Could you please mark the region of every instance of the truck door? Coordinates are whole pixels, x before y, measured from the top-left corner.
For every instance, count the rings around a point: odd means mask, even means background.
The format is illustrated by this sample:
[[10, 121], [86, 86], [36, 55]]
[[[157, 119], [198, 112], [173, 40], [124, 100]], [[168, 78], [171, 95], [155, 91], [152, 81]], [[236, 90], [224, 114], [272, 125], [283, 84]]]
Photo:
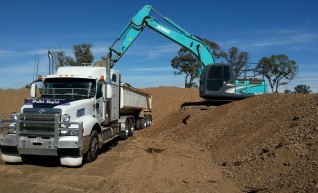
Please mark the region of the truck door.
[[119, 73], [117, 71], [113, 71], [115, 72], [112, 75], [112, 94], [113, 92], [112, 101], [111, 118], [111, 120], [115, 120], [119, 119]]
[[105, 99], [104, 101], [103, 97], [102, 88], [102, 84], [97, 84], [96, 102], [95, 107], [95, 116], [99, 121], [103, 121], [103, 113]]

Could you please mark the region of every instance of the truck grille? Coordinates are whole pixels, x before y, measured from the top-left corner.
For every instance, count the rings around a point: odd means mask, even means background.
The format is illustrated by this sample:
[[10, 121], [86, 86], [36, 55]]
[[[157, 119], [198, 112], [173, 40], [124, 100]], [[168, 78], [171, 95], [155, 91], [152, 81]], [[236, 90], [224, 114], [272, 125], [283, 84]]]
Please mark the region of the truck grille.
[[58, 115], [58, 120], [56, 121], [60, 121], [60, 117], [61, 111], [60, 109], [37, 109], [34, 108], [30, 109], [24, 109], [24, 111], [20, 118], [21, 122], [20, 127], [20, 135], [54, 135], [55, 127], [55, 116]]

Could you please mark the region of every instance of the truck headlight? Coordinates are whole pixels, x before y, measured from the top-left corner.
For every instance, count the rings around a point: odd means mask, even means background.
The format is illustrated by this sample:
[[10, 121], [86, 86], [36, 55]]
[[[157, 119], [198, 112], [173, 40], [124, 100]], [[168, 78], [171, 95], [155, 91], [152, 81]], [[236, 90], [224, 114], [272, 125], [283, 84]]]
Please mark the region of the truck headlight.
[[9, 129], [8, 130], [8, 134], [16, 134], [16, 128], [11, 128]]
[[11, 114], [11, 119], [13, 120], [17, 120], [17, 114], [18, 113], [14, 112], [12, 113]]
[[71, 118], [69, 114], [64, 114], [62, 117], [62, 121], [65, 122], [69, 122]]
[[80, 131], [76, 130], [69, 130], [67, 131], [63, 131], [60, 133], [62, 137], [63, 136], [78, 136], [78, 132]]
[[10, 134], [16, 134], [16, 129], [17, 131], [16, 124], [17, 123], [12, 123], [11, 125], [10, 123], [10, 128], [8, 128], [7, 133]]
[[67, 135], [72, 136], [78, 136], [78, 130], [69, 130], [71, 131], [67, 131]]

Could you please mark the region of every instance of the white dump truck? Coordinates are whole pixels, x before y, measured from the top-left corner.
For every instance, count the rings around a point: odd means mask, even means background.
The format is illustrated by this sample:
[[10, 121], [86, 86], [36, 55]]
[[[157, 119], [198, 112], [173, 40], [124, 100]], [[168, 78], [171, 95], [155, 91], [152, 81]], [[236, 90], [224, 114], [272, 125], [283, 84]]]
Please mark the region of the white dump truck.
[[[134, 129], [141, 129], [150, 126], [152, 122], [151, 109], [151, 95], [134, 88], [127, 84], [121, 82], [119, 70], [111, 69], [106, 70], [105, 67], [82, 66], [80, 67], [59, 67], [55, 75], [49, 75], [38, 78], [37, 83], [33, 83], [31, 87], [31, 98], [26, 99], [20, 113], [12, 113], [12, 120], [0, 120], [0, 146], [2, 155], [2, 159], [6, 162], [22, 162], [23, 155], [36, 155], [59, 156], [62, 165], [71, 166], [77, 166], [82, 165], [83, 161], [90, 162], [94, 161], [98, 156], [98, 150], [106, 143], [118, 137], [122, 139], [126, 139], [134, 134]], [[40, 96], [36, 98], [36, 86], [41, 82]]]

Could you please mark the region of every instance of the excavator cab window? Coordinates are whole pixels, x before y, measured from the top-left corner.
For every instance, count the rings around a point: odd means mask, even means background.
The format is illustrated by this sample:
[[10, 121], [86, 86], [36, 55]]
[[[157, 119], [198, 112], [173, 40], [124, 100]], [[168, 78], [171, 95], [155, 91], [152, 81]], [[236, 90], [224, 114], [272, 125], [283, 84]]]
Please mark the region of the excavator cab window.
[[229, 66], [223, 65], [212, 65], [209, 70], [207, 80], [207, 90], [214, 91], [220, 91], [220, 90], [225, 83], [230, 80], [230, 71]]

